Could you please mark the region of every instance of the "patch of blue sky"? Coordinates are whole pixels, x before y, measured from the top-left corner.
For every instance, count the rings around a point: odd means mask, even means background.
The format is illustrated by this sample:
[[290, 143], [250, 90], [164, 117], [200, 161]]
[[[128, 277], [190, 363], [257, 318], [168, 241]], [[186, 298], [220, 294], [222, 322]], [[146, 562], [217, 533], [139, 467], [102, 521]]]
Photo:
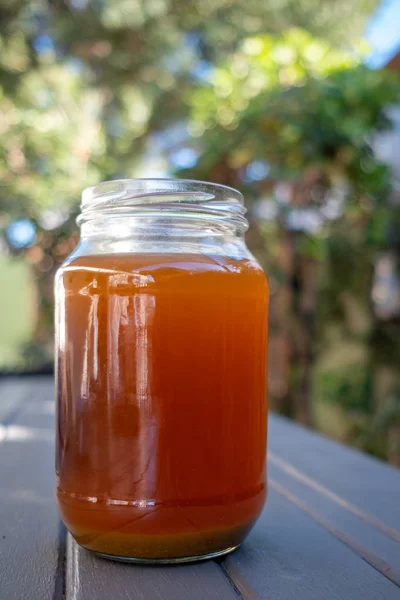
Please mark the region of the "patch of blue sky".
[[400, 0], [385, 0], [380, 5], [372, 16], [368, 24], [364, 37], [372, 50], [366, 60], [368, 66], [375, 69], [385, 66], [396, 54], [400, 49]]
[[41, 34], [33, 39], [32, 44], [35, 50], [38, 54], [42, 54], [51, 51], [52, 53], [55, 49], [53, 39], [49, 35], [45, 34]]

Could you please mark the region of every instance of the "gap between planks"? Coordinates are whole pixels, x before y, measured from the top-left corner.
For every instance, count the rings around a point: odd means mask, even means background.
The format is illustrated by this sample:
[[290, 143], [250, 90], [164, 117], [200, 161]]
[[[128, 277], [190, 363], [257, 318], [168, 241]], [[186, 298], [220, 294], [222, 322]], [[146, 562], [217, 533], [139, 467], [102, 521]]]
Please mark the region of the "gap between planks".
[[400, 588], [400, 570], [394, 568], [385, 561], [359, 544], [352, 538], [336, 527], [327, 519], [304, 503], [299, 497], [288, 490], [283, 486], [269, 477], [269, 484], [272, 489], [295, 505], [312, 518], [348, 547], [382, 575]]
[[352, 503], [339, 496], [323, 485], [313, 479], [300, 470], [296, 468], [286, 461], [268, 450], [268, 460], [295, 479], [334, 502], [359, 518], [378, 529], [384, 534], [400, 543], [400, 532], [389, 527], [384, 523]]
[[60, 519], [59, 523], [58, 536], [58, 551], [57, 570], [56, 575], [53, 595], [51, 600], [64, 600], [66, 593], [66, 547], [67, 531], [64, 525]]
[[219, 566], [230, 585], [238, 597], [242, 600], [261, 600], [258, 594], [253, 589], [242, 575], [235, 562], [229, 554], [219, 559], [213, 559]]

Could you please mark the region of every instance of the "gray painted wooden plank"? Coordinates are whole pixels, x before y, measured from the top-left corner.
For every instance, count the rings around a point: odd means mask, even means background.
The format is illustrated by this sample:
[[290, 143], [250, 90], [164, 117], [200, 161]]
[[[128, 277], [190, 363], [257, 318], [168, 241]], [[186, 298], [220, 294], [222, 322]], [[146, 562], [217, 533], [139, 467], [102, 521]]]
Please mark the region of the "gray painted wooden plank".
[[[24, 420], [24, 410], [15, 421], [4, 427], [6, 434], [0, 450], [0, 600], [61, 600], [61, 588], [57, 569], [59, 553], [59, 521], [54, 498], [54, 446], [53, 437], [54, 425], [52, 420], [40, 427], [30, 427]], [[28, 408], [31, 402], [37, 402], [45, 391], [49, 394], [52, 386], [47, 383], [43, 388], [39, 382], [29, 382], [23, 402]], [[43, 401], [52, 401], [52, 396], [43, 398]], [[0, 393], [0, 405], [3, 398]]]
[[328, 531], [283, 496], [271, 489], [266, 507], [258, 523], [247, 540], [239, 550], [223, 559], [221, 563], [238, 589], [246, 600], [323, 600], [398, 600], [400, 596], [399, 588], [377, 571]]
[[269, 480], [271, 485], [277, 484], [284, 487], [289, 496], [294, 496], [296, 500], [307, 507], [308, 513], [316, 520], [326, 520], [326, 524], [339, 536], [349, 538], [352, 547], [357, 547], [357, 551], [385, 572], [386, 576], [400, 586], [400, 543], [388, 536], [372, 524], [367, 522], [325, 496], [320, 494], [315, 490], [305, 485], [282, 470], [270, 461], [269, 466]]
[[[53, 385], [49, 378], [24, 385], [23, 410], [15, 412], [13, 407], [6, 418], [5, 439], [0, 449], [0, 600], [61, 600], [62, 587], [57, 564], [64, 557], [59, 552], [58, 520], [54, 497], [53, 458]], [[274, 489], [271, 493], [265, 512], [243, 548], [220, 563], [246, 600], [264, 599], [285, 600], [293, 598], [341, 600], [361, 598], [365, 600], [391, 600], [400, 596], [398, 588], [307, 514]], [[141, 567], [104, 561], [79, 548], [70, 540], [70, 551], [67, 558], [67, 600], [140, 599], [237, 600], [238, 596], [215, 562], [177, 567]], [[274, 417], [271, 421], [271, 448], [274, 454], [329, 487], [331, 480], [335, 483], [334, 491], [340, 494], [336, 485], [335, 455], [338, 451], [341, 469], [349, 469], [348, 480], [357, 465], [365, 477], [356, 482], [368, 484], [367, 472], [381, 484], [393, 475], [394, 470], [301, 429], [295, 448], [293, 440], [299, 428]], [[344, 508], [325, 496], [322, 505], [319, 499], [320, 492], [312, 488], [307, 498], [303, 488], [308, 486], [274, 463], [271, 470], [280, 483], [303, 498], [311, 510], [323, 507], [322, 513], [336, 523], [341, 518], [347, 532], [355, 527], [355, 515], [348, 516]], [[374, 525], [366, 524], [362, 532], [370, 531], [372, 542], [378, 540], [375, 550], [385, 557], [388, 549], [384, 532], [380, 531], [377, 539]], [[347, 481], [343, 489], [350, 492], [348, 500], [366, 508]], [[316, 468], [312, 450], [323, 455], [328, 476], [324, 479], [323, 463], [318, 458]], [[299, 460], [305, 445], [308, 449], [309, 466]], [[397, 491], [397, 485], [388, 481], [389, 492]], [[371, 512], [381, 519], [381, 513]], [[335, 477], [329, 478], [331, 468]], [[383, 467], [384, 476], [378, 475]]]
[[115, 600], [238, 600], [239, 596], [235, 592], [218, 564], [212, 561], [201, 563], [176, 566], [141, 566], [114, 562], [99, 558], [87, 551], [79, 547], [69, 534], [67, 548], [66, 600], [104, 600], [109, 598]]
[[0, 423], [6, 424], [13, 421], [19, 413], [19, 408], [24, 409], [24, 401], [31, 390], [35, 388], [34, 382], [34, 378], [27, 378], [19, 379], [15, 377], [0, 379]]
[[320, 485], [320, 492], [328, 496], [330, 491], [347, 505], [348, 510], [352, 509], [360, 514], [367, 513], [366, 518], [371, 517], [375, 519], [392, 531], [394, 537], [400, 538], [400, 471], [382, 462], [357, 451], [327, 439], [288, 420], [274, 415], [270, 415], [269, 432], [269, 451], [275, 456], [300, 472], [300, 477], [304, 475]]
[[49, 377], [38, 378], [38, 381], [31, 387], [24, 404], [24, 410], [18, 416], [18, 425], [23, 426], [41, 429], [54, 430], [55, 412], [54, 385], [54, 381]]

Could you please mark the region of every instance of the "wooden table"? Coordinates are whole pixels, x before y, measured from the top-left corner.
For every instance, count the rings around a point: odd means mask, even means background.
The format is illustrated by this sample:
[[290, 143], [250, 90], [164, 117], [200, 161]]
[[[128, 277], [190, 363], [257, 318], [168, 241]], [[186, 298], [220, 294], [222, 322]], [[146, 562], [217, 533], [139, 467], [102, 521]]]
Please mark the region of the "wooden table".
[[323, 438], [282, 418], [271, 415], [269, 443], [269, 497], [265, 511], [242, 548], [221, 560], [181, 566], [146, 567], [115, 563], [97, 558], [76, 545], [60, 524], [54, 499], [54, 408], [52, 379], [35, 377], [0, 379], [0, 562], [0, 600], [204, 600], [262, 600], [342, 600], [351, 599], [374, 600], [400, 600], [400, 471], [360, 453]]

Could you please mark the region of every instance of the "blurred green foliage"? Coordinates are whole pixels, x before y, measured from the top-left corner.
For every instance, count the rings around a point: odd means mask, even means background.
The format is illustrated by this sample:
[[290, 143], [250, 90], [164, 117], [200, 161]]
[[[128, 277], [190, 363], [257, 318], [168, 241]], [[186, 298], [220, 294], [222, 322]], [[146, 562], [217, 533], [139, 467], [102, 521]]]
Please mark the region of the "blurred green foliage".
[[82, 188], [103, 178], [133, 175], [149, 132], [173, 124], [188, 113], [184, 98], [187, 91], [199, 86], [198, 71], [217, 60], [228, 59], [246, 36], [262, 31], [279, 32], [295, 24], [306, 26], [312, 31], [330, 38], [344, 41], [359, 34], [369, 11], [377, 4], [377, 0], [337, 0], [325, 6], [316, 0], [271, 0], [267, 2], [235, 0], [110, 0], [45, 1], [6, 0], [0, 7], [0, 131], [3, 143], [0, 149], [0, 174], [3, 190], [0, 209], [16, 215], [23, 213], [35, 216], [48, 207], [69, 205], [77, 202]]
[[[310, 425], [316, 416], [318, 426], [329, 433], [329, 406], [343, 417], [341, 437], [394, 462], [400, 462], [399, 381], [400, 336], [398, 314], [379, 318], [372, 299], [377, 262], [382, 252], [400, 258], [399, 216], [388, 168], [377, 160], [370, 143], [376, 132], [391, 128], [386, 109], [399, 102], [400, 84], [390, 73], [369, 70], [362, 62], [364, 49], [357, 43], [368, 14], [379, 3], [375, 0], [321, 2], [317, 0], [212, 0], [69, 0], [8, 0], [0, 5], [0, 230], [9, 255], [24, 255], [38, 286], [38, 316], [35, 331], [17, 367], [35, 369], [52, 360], [53, 274], [77, 241], [75, 221], [81, 189], [103, 179], [136, 176], [150, 152], [162, 154], [176, 174], [231, 184], [244, 191], [250, 210], [249, 244], [271, 277], [271, 336], [270, 393], [272, 406]], [[13, 220], [27, 216], [36, 227], [36, 240], [28, 248], [18, 250], [8, 242], [7, 227]], [[189, 149], [196, 158], [190, 168], [178, 168], [172, 154]], [[319, 421], [316, 406], [324, 406], [324, 418]]]
[[31, 289], [30, 270], [28, 265], [20, 258], [10, 262], [7, 258], [0, 255], [0, 287], [1, 291], [0, 298], [1, 331], [0, 336], [0, 364], [2, 368], [11, 368], [19, 362], [20, 347], [33, 333], [31, 307], [27, 309], [26, 304], [27, 298], [31, 297], [32, 290]]
[[[260, 199], [274, 219], [260, 227], [259, 214], [253, 212], [253, 229], [249, 242], [270, 275], [272, 290], [271, 323], [274, 343], [285, 349], [286, 363], [280, 370], [288, 374], [289, 388], [279, 386], [274, 405], [308, 424], [313, 423], [313, 406], [310, 397], [340, 405], [352, 426], [349, 434], [353, 441], [383, 456], [387, 456], [389, 444], [375, 443], [385, 428], [388, 439], [398, 433], [398, 412], [387, 409], [400, 389], [397, 364], [400, 358], [399, 311], [382, 319], [374, 312], [371, 294], [378, 255], [385, 250], [399, 260], [399, 202], [392, 188], [392, 173], [375, 157], [371, 144], [373, 135], [392, 127], [385, 110], [399, 102], [400, 86], [397, 76], [387, 72], [371, 71], [352, 54], [334, 49], [303, 31], [294, 29], [281, 36], [260, 36], [247, 39], [230, 60], [217, 64], [204, 88], [194, 91], [186, 97], [191, 110], [190, 127], [197, 139], [198, 163], [192, 168], [179, 171], [182, 176], [220, 180], [245, 189], [257, 208]], [[246, 175], [255, 164], [264, 165], [265, 173], [255, 181]], [[393, 463], [400, 460], [391, 450]]]

